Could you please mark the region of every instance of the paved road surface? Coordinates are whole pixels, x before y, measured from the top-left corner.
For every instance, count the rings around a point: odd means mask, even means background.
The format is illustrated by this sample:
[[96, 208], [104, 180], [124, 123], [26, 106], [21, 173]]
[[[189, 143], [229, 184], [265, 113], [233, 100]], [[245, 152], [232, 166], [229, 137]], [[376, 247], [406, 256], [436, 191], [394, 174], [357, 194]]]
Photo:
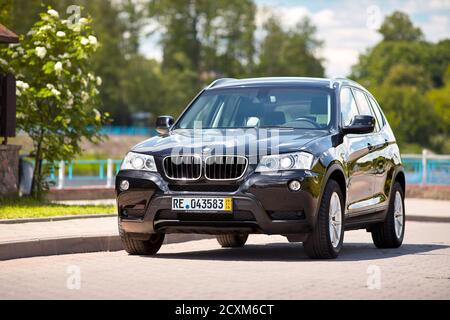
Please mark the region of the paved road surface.
[[32, 258], [0, 262], [0, 299], [20, 298], [97, 299], [105, 298], [120, 299], [136, 298], [155, 299], [302, 299], [333, 298], [342, 299], [379, 298], [384, 299], [425, 298], [450, 299], [450, 224], [409, 222], [405, 244], [402, 248], [391, 250], [377, 250], [372, 245], [370, 235], [363, 231], [347, 232], [345, 249], [336, 261], [312, 261], [307, 258], [300, 244], [289, 244], [283, 237], [256, 235], [250, 237], [248, 246], [242, 249], [219, 249], [215, 240], [204, 240], [179, 244], [165, 245], [157, 257], [132, 257], [123, 252], [82, 254]]

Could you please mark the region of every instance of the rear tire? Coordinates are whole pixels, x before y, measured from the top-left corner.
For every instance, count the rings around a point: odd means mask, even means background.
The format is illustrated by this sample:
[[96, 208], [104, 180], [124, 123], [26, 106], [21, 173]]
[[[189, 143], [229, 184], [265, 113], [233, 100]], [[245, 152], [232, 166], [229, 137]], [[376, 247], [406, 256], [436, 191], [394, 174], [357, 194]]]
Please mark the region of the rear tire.
[[344, 232], [344, 207], [345, 209], [344, 199], [339, 184], [333, 180], [329, 180], [325, 188], [320, 205], [316, 225], [313, 231], [309, 236], [307, 240], [302, 243], [308, 256], [313, 259], [335, 259], [339, 254], [343, 246]]
[[162, 245], [166, 234], [152, 234], [148, 240], [140, 240], [134, 239], [129, 237], [122, 227], [119, 220], [119, 234], [123, 244], [126, 252], [131, 255], [145, 255], [149, 256], [154, 255], [158, 252]]
[[405, 227], [404, 192], [401, 185], [396, 181], [392, 189], [386, 220], [382, 223], [373, 226], [371, 230], [373, 242], [377, 248], [397, 248], [401, 246], [403, 241], [405, 231]]
[[227, 234], [223, 235], [217, 235], [217, 240], [222, 247], [223, 248], [234, 248], [243, 247], [245, 244], [248, 238], [248, 234]]

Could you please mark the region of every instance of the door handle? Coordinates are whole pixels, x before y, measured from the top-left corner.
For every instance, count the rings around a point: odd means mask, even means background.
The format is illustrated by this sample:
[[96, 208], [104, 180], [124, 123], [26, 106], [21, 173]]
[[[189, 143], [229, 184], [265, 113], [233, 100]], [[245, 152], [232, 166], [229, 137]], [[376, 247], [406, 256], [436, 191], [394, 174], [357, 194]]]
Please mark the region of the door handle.
[[367, 146], [369, 151], [373, 150], [374, 148], [374, 146], [370, 143], [368, 143]]

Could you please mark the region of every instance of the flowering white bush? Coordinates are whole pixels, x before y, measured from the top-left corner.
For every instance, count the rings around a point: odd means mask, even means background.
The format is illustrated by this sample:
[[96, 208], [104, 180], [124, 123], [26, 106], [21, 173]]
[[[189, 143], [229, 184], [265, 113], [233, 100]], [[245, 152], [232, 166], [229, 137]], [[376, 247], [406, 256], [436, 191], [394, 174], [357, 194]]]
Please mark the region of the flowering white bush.
[[17, 119], [18, 127], [28, 133], [34, 142], [34, 148], [33, 155], [37, 164], [34, 176], [34, 189], [35, 195], [39, 195], [44, 179], [44, 171], [41, 165], [43, 158], [50, 163], [59, 160], [71, 160], [80, 150], [80, 143], [82, 136], [95, 143], [100, 137], [98, 133], [102, 124], [107, 120], [108, 114], [102, 115], [97, 109], [99, 101], [98, 96], [102, 80], [93, 73], [90, 59], [100, 45], [90, 26], [90, 18], [81, 18], [75, 26], [62, 19], [56, 10], [50, 9], [40, 15], [41, 18], [26, 35], [21, 37], [20, 45], [12, 45], [0, 51], [0, 69], [15, 73], [17, 80]]

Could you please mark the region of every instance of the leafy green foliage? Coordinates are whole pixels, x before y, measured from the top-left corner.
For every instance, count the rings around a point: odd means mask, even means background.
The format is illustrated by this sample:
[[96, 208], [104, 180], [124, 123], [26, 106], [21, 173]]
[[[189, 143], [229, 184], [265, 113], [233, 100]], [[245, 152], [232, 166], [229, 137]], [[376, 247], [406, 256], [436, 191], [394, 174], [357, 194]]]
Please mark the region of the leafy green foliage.
[[420, 28], [415, 27], [410, 20], [408, 15], [400, 11], [396, 11], [386, 18], [378, 31], [383, 35], [384, 41], [419, 41], [423, 39], [423, 34]]
[[444, 153], [450, 153], [450, 139], [448, 139], [450, 136], [450, 65], [449, 65], [445, 74], [444, 80], [445, 82], [443, 87], [433, 89], [427, 92], [427, 98], [433, 107], [435, 112], [439, 117], [439, 121], [436, 122], [439, 134], [433, 137], [431, 141], [432, 145], [436, 151]]
[[246, 73], [247, 68], [251, 68], [255, 51], [254, 45], [255, 17], [256, 7], [252, 0], [223, 0], [211, 1], [207, 0], [189, 1], [167, 0], [149, 0], [149, 13], [165, 30], [162, 36], [163, 54], [163, 69], [176, 69], [185, 68], [186, 64], [180, 65], [178, 56], [181, 52], [187, 60], [187, 66], [194, 71], [198, 72], [205, 71], [214, 71], [218, 73], [225, 73], [229, 76], [238, 76]]
[[424, 41], [421, 30], [413, 26], [407, 15], [398, 11], [387, 17], [380, 30], [384, 39], [360, 57], [358, 64], [353, 67], [351, 77], [364, 85], [375, 94], [384, 110], [401, 146], [417, 150], [417, 146], [430, 148], [437, 152], [443, 152], [450, 153], [450, 144], [446, 142], [450, 133], [449, 111], [450, 91], [448, 76], [448, 71], [450, 63], [450, 40], [445, 40], [435, 44]]
[[[39, 13], [49, 5], [56, 9], [65, 18], [73, 13], [67, 10], [72, 5], [81, 6], [93, 19], [91, 27], [102, 44], [92, 56], [90, 60], [92, 72], [104, 80], [98, 97], [101, 102], [98, 109], [104, 112], [109, 112], [116, 125], [130, 125], [132, 113], [139, 111], [151, 112], [154, 116], [165, 114], [176, 116], [202, 87], [218, 77], [246, 77], [258, 75], [289, 75], [318, 76], [323, 75], [322, 61], [315, 58], [315, 49], [320, 47], [320, 42], [315, 39], [313, 26], [307, 21], [289, 31], [282, 31], [283, 50], [278, 60], [270, 61], [271, 54], [279, 49], [277, 38], [268, 34], [262, 45], [255, 40], [256, 22], [256, 6], [253, 0], [197, 0], [193, 1], [165, 0], [30, 0], [24, 1], [0, 0], [0, 15], [3, 9], [8, 27], [22, 35], [26, 33], [39, 18]], [[162, 61], [144, 58], [139, 52], [139, 45], [143, 37], [158, 32], [163, 51]], [[52, 65], [48, 64], [46, 70], [51, 71]]]
[[12, 45], [0, 51], [0, 55], [6, 61], [10, 61], [9, 69], [17, 76], [17, 116], [18, 128], [23, 130], [30, 136], [34, 143], [34, 148], [32, 155], [36, 164], [33, 179], [33, 195], [40, 198], [45, 185], [44, 180], [46, 170], [41, 163], [44, 158], [49, 164], [61, 160], [69, 160], [81, 152], [80, 141], [82, 137], [94, 142], [100, 139], [98, 133], [102, 125], [108, 119], [108, 114], [101, 114], [96, 108], [99, 104], [98, 94], [102, 79], [93, 74], [90, 59], [99, 46], [98, 39], [94, 36], [90, 26], [91, 22], [89, 18], [82, 18], [74, 24], [67, 20], [60, 19], [58, 12], [50, 8], [47, 12], [41, 14], [40, 19], [25, 36], [21, 36], [21, 42], [17, 45]]
[[0, 199], [0, 219], [13, 219], [36, 218], [40, 218], [62, 216], [85, 215], [106, 214], [114, 214], [116, 210], [115, 206], [111, 205], [100, 205], [96, 206], [92, 205], [66, 205], [56, 204], [45, 201], [40, 201], [30, 198], [21, 198], [19, 199]]
[[322, 46], [322, 42], [315, 38], [316, 29], [307, 17], [294, 28], [287, 31], [283, 30], [281, 23], [277, 18], [271, 17], [264, 26], [265, 31], [267, 34], [261, 46], [260, 59], [259, 65], [257, 66], [258, 74], [262, 76], [307, 76], [324, 77], [324, 70], [321, 59], [316, 58], [314, 52]]

